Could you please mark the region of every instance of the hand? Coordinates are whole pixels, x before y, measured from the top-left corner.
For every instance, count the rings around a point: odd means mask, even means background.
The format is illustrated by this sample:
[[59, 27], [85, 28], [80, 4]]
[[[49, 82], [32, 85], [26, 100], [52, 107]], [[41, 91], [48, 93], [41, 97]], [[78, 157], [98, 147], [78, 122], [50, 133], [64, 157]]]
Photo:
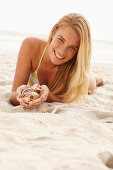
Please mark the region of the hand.
[[22, 99], [22, 91], [25, 90], [25, 89], [31, 87], [27, 85], [20, 85], [22, 86], [18, 87], [16, 92], [17, 94], [16, 93], [16, 98], [17, 100], [20, 104], [21, 105], [25, 107], [28, 107], [28, 103], [27, 105]]
[[41, 85], [40, 88], [41, 86], [40, 97], [33, 101], [30, 101], [28, 105], [28, 108], [32, 108], [33, 107], [41, 104], [46, 101], [49, 93], [49, 88], [45, 85]]

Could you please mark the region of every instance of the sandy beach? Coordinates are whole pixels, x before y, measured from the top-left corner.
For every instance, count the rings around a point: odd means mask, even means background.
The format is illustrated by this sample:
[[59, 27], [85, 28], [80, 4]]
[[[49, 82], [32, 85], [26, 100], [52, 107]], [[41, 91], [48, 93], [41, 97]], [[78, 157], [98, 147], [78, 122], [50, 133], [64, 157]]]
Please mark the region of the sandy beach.
[[30, 110], [26, 109], [21, 106], [17, 106], [15, 107], [10, 104], [8, 100], [11, 89], [16, 66], [17, 56], [22, 40], [29, 35], [20, 33], [0, 32], [0, 169], [3, 170], [106, 170], [113, 169], [113, 42], [105, 41], [93, 41], [93, 50], [91, 66], [93, 71], [100, 73], [104, 81], [104, 86], [97, 88], [93, 94], [88, 96], [87, 99], [82, 106], [78, 106], [75, 104], [63, 104], [54, 102], [50, 103], [45, 102], [39, 107]]

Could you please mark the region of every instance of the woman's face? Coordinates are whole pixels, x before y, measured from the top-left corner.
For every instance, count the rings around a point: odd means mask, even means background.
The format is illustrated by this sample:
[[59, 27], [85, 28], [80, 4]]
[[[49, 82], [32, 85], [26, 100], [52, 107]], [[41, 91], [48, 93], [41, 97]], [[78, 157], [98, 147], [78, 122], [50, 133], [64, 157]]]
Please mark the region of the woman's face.
[[59, 65], [69, 61], [70, 60], [71, 60], [78, 51], [79, 47], [79, 37], [77, 33], [76, 33], [74, 29], [69, 26], [65, 27], [65, 26], [61, 27], [60, 27], [53, 36], [52, 39], [52, 40], [49, 46], [49, 54], [51, 62], [55, 65]]

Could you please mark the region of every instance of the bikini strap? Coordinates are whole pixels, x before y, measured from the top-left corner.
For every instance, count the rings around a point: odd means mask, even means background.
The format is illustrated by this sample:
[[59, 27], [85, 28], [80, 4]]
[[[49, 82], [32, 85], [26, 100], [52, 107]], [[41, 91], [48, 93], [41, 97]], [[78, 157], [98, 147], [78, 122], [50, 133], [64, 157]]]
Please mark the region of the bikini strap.
[[37, 67], [37, 72], [39, 68], [43, 58], [45, 51], [47, 47], [47, 44], [46, 47], [44, 49], [40, 59], [39, 63]]

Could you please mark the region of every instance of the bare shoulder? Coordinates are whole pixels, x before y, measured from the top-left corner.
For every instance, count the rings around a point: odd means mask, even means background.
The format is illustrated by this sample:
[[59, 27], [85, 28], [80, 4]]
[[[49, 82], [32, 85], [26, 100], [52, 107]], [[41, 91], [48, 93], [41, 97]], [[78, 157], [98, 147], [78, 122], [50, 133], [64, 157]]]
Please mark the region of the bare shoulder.
[[44, 42], [42, 40], [36, 37], [28, 37], [24, 39], [22, 43], [23, 46], [30, 48], [34, 50], [35, 48], [35, 50], [38, 49], [39, 50], [41, 46], [41, 44]]
[[34, 37], [28, 37], [24, 39], [22, 43], [21, 50], [24, 55], [23, 55], [26, 61], [26, 58], [27, 60], [29, 55], [29, 58], [32, 64], [32, 68], [31, 68], [33, 72], [37, 67], [37, 63], [39, 62], [41, 54], [42, 54], [43, 50], [47, 43], [47, 41], [40, 38]]
[[44, 47], [47, 43], [47, 41], [43, 39], [36, 37], [28, 37], [24, 39], [22, 43], [23, 48], [28, 51], [30, 52], [28, 53], [33, 54], [30, 56], [34, 57], [32, 56], [40, 55], [40, 54], [42, 51]]

